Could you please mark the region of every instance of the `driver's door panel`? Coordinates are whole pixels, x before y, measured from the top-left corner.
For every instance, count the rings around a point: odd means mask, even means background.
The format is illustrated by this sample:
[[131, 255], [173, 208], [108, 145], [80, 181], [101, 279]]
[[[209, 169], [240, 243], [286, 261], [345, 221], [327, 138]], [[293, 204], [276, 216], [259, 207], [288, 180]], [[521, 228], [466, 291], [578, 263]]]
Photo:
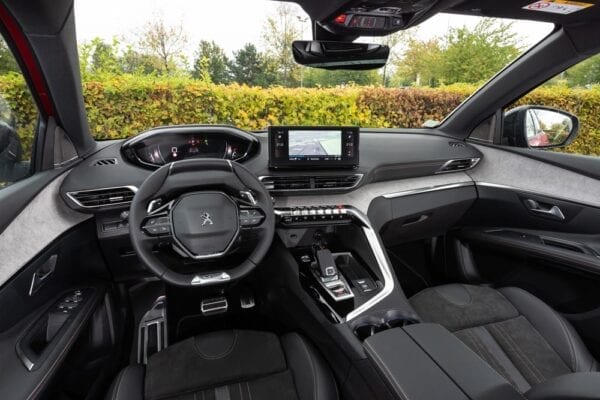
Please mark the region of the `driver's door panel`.
[[[108, 284], [108, 277], [95, 238], [95, 225], [88, 221], [63, 235], [43, 251], [0, 289], [0, 301], [3, 306], [0, 310], [0, 362], [3, 372], [0, 377], [3, 398], [14, 399], [56, 398], [60, 396], [86, 393], [95, 382], [98, 375], [107, 367], [119, 330], [119, 320], [111, 305], [112, 293]], [[85, 360], [78, 360], [74, 353], [86, 354]], [[38, 279], [38, 287], [32, 290], [33, 280]]]

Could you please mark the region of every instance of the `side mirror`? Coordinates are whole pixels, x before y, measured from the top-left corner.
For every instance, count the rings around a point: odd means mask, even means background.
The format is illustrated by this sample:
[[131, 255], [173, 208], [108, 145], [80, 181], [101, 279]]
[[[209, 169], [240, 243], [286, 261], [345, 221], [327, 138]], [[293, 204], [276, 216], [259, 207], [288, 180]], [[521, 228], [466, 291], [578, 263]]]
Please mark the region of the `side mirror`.
[[294, 41], [292, 45], [294, 59], [298, 64], [315, 68], [332, 69], [330, 70], [340, 69], [363, 70], [376, 69], [384, 66], [387, 62], [390, 50], [387, 45], [346, 42], [322, 41]]
[[575, 139], [579, 131], [579, 119], [573, 115], [561, 110], [540, 106], [523, 106], [512, 109], [504, 114], [503, 131], [502, 143], [511, 146], [517, 147], [540, 148], [554, 148], [567, 146]]
[[22, 144], [18, 135], [13, 128], [13, 127], [0, 120], [0, 189], [3, 185], [3, 182], [12, 182], [18, 180], [21, 176], [26, 175], [27, 170], [23, 171], [19, 166], [22, 158], [23, 152]]

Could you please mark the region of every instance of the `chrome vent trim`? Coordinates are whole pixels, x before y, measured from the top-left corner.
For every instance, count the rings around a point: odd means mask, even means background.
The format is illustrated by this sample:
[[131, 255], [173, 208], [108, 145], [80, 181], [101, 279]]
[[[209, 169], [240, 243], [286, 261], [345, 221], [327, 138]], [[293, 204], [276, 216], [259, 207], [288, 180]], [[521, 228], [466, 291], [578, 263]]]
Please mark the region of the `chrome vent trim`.
[[447, 173], [468, 170], [474, 168], [478, 164], [481, 159], [479, 158], [464, 158], [462, 159], [453, 159], [448, 161], [444, 163], [436, 173], [440, 174], [441, 173]]
[[262, 176], [258, 178], [265, 186], [267, 190], [274, 192], [320, 191], [347, 190], [357, 187], [363, 178], [363, 174], [348, 174], [346, 175], [323, 175], [283, 176]]
[[104, 158], [106, 159], [101, 159], [97, 160], [92, 163], [92, 166], [99, 166], [116, 165], [118, 164], [118, 160], [115, 158]]
[[138, 189], [134, 186], [122, 186], [118, 187], [114, 187], [94, 189], [71, 192], [67, 192], [66, 194], [74, 203], [83, 208], [90, 209], [98, 209], [106, 207], [129, 205]]

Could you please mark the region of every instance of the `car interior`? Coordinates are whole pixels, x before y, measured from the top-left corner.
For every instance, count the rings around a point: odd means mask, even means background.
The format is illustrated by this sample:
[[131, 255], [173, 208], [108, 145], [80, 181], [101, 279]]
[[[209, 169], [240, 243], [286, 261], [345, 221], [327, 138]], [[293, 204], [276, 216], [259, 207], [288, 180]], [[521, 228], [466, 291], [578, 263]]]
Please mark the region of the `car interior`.
[[[77, 57], [73, 0], [4, 0], [0, 5], [0, 29], [23, 70], [40, 111], [32, 163], [35, 173], [0, 190], [0, 397], [5, 399], [216, 400], [296, 399], [300, 400], [371, 399], [599, 399], [600, 391], [600, 158], [571, 155], [551, 150], [574, 141], [580, 127], [577, 116], [539, 106], [523, 106], [506, 112], [507, 105], [571, 66], [600, 52], [600, 5], [594, 0], [536, 2], [552, 6], [588, 4], [574, 13], [530, 11], [532, 1], [450, 0], [296, 0], [313, 21], [313, 41], [296, 42], [292, 50], [298, 63], [328, 68], [337, 63], [368, 69], [384, 64], [390, 49], [352, 43], [360, 36], [381, 36], [415, 27], [438, 13], [544, 21], [555, 24], [551, 34], [495, 76], [434, 128], [385, 129], [350, 126], [274, 126], [252, 132], [229, 125], [206, 124], [158, 126], [124, 140], [93, 140], [88, 124]], [[564, 120], [565, 136], [547, 139], [540, 126], [547, 113]], [[0, 127], [0, 150], [15, 155], [20, 145], [9, 125]], [[1, 174], [20, 174], [17, 162]]]

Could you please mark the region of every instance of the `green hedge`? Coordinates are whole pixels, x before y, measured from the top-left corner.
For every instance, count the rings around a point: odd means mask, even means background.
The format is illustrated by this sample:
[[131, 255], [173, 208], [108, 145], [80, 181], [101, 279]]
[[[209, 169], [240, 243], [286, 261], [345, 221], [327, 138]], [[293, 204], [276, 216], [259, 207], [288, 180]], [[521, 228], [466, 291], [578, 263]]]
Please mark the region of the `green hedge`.
[[[283, 88], [277, 87], [268, 89], [235, 85], [212, 85], [189, 79], [128, 76], [102, 77], [84, 83], [85, 103], [92, 133], [98, 139], [126, 138], [155, 126], [175, 124], [208, 123], [231, 124], [247, 130], [258, 130], [274, 124], [328, 125], [357, 125], [365, 127], [420, 127], [427, 120], [440, 120], [465, 99], [475, 88], [471, 86], [459, 85], [436, 89], [389, 89], [369, 87], [354, 87], [323, 89]], [[578, 153], [600, 155], [600, 89], [571, 89], [560, 87], [538, 89], [519, 102], [549, 105], [562, 108], [579, 116], [583, 124], [579, 139], [566, 150]], [[0, 90], [19, 117], [19, 129], [26, 147], [30, 147], [35, 121], [35, 111], [25, 93], [25, 86], [21, 78], [15, 75], [0, 76]]]

